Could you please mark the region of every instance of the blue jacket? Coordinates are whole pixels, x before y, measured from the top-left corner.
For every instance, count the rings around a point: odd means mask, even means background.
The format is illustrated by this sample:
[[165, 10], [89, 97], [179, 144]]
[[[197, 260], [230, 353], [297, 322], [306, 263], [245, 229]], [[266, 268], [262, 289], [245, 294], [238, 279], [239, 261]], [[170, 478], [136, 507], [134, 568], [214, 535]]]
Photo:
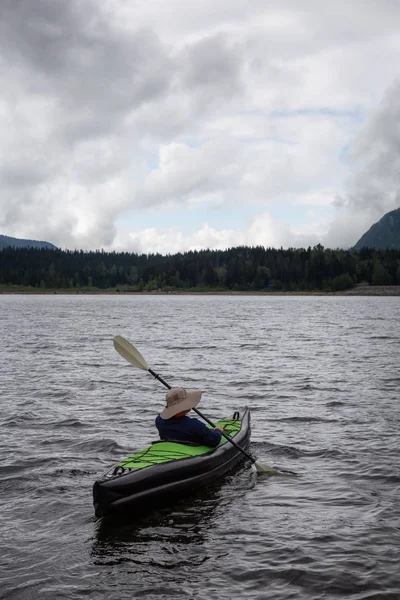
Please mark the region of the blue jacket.
[[222, 436], [221, 431], [217, 429], [209, 429], [204, 423], [197, 419], [185, 416], [181, 417], [174, 417], [164, 420], [158, 415], [155, 421], [156, 426], [159, 432], [161, 440], [170, 440], [187, 442], [214, 447], [218, 446]]

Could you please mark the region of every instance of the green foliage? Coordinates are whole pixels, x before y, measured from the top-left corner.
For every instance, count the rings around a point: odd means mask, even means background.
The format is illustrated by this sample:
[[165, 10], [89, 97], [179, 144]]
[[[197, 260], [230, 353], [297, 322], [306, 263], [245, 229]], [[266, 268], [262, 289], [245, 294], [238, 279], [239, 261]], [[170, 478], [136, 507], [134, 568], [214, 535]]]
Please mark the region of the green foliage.
[[378, 285], [376, 286], [385, 285], [392, 285], [393, 281], [391, 276], [381, 262], [375, 259], [372, 274], [372, 285]]
[[239, 247], [222, 250], [193, 251], [165, 256], [159, 254], [107, 253], [103, 251], [90, 252], [8, 247], [0, 251], [0, 284], [47, 290], [63, 288], [74, 293], [81, 290], [109, 290], [118, 288], [122, 293], [128, 291], [162, 291], [185, 290], [200, 291], [235, 290], [268, 290], [272, 291], [289, 290], [324, 290], [341, 291], [363, 281], [373, 285], [400, 285], [400, 250], [375, 251], [364, 247], [361, 251], [324, 249], [321, 245], [305, 249], [276, 249], [260, 247]]
[[347, 273], [343, 273], [343, 274], [336, 277], [331, 281], [331, 286], [332, 291], [341, 291], [352, 288], [354, 284], [352, 277]]

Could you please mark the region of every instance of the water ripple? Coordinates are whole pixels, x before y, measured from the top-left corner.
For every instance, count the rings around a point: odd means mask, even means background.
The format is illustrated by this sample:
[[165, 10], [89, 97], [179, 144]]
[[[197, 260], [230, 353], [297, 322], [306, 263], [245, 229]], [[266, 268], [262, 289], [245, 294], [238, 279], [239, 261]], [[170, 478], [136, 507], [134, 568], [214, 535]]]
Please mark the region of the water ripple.
[[[158, 296], [5, 296], [0, 297], [3, 330], [0, 351], [1, 410], [0, 415], [1, 582], [1, 600], [62, 599], [124, 600], [133, 598], [207, 600], [211, 598], [272, 600], [399, 600], [400, 586], [398, 559], [400, 532], [398, 441], [400, 410], [398, 398], [400, 351], [395, 329], [400, 319], [398, 298]], [[252, 451], [260, 460], [297, 473], [298, 477], [257, 478], [246, 464], [212, 485], [151, 511], [143, 510], [120, 519], [94, 519], [90, 489], [95, 478], [115, 462], [155, 438], [154, 417], [164, 404], [164, 389], [148, 375], [123, 361], [113, 350], [112, 339], [117, 333], [129, 338], [170, 385], [199, 386], [204, 392], [203, 411], [212, 418], [229, 414], [248, 403], [252, 410]]]

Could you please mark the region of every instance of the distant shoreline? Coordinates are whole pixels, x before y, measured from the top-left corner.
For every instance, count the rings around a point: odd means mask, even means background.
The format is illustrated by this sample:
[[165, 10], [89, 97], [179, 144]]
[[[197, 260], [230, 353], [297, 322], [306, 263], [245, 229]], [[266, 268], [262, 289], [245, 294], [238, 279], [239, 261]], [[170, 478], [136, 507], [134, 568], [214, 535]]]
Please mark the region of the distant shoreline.
[[188, 291], [184, 290], [170, 291], [147, 291], [137, 292], [131, 291], [101, 290], [88, 291], [59, 289], [55, 290], [0, 290], [0, 295], [113, 295], [124, 296], [129, 295], [146, 296], [177, 295], [234, 296], [265, 296], [269, 297], [280, 296], [374, 296], [387, 297], [400, 296], [400, 286], [360, 286], [349, 290], [335, 292], [313, 291], [233, 291], [229, 290], [223, 291]]

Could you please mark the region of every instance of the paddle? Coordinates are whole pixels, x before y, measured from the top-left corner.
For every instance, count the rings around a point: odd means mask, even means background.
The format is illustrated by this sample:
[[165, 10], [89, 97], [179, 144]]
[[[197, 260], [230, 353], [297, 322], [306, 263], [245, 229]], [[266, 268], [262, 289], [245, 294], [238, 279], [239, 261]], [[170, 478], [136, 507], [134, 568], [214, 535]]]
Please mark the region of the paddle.
[[[162, 379], [160, 375], [156, 374], [149, 366], [144, 358], [136, 348], [127, 340], [121, 336], [116, 336], [114, 339], [114, 346], [117, 352], [130, 363], [140, 369], [148, 371], [151, 375], [160, 381], [166, 388], [171, 389], [171, 386]], [[243, 454], [252, 462], [257, 473], [279, 474], [279, 471], [265, 464], [261, 463], [249, 453], [238, 445], [234, 440], [223, 431], [221, 431], [222, 435]], [[216, 426], [196, 408], [192, 408], [196, 413], [213, 428]]]

